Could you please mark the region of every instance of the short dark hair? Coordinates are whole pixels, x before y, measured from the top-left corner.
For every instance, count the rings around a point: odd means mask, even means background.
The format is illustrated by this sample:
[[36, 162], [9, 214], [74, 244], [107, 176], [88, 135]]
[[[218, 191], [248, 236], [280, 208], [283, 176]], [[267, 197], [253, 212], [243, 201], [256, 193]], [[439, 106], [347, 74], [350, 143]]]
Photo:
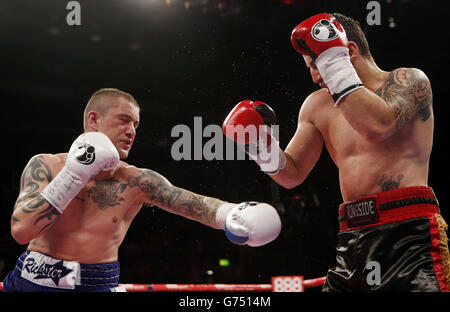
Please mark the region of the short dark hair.
[[368, 42], [359, 22], [352, 18], [339, 13], [331, 13], [336, 19], [343, 27], [346, 33], [348, 40], [356, 43], [358, 47], [359, 51], [361, 55], [367, 58], [372, 58], [370, 51]]
[[132, 102], [140, 111], [140, 106], [131, 94], [120, 90], [115, 88], [103, 88], [98, 90], [92, 95], [87, 104], [84, 111], [83, 118], [83, 126], [86, 131], [88, 123], [87, 116], [90, 110], [94, 110], [99, 112], [101, 116], [105, 115], [111, 106], [109, 102], [103, 100], [109, 97], [121, 97], [130, 102]]

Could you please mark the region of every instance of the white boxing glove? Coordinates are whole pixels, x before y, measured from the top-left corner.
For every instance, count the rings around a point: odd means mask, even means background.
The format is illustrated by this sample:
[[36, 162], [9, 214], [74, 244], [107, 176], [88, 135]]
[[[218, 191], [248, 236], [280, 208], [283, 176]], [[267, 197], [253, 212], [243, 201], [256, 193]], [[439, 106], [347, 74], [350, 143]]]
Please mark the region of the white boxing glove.
[[95, 176], [101, 171], [106, 171], [111, 170], [116, 167], [119, 161], [119, 155], [117, 150], [109, 138], [104, 134], [100, 132], [88, 132], [82, 134], [75, 140], [70, 149], [66, 159], [65, 165], [55, 178], [44, 188], [41, 194], [45, 199], [61, 213], [62, 213], [71, 201], [81, 190], [86, 185], [89, 180]]
[[[272, 127], [265, 125], [260, 126], [259, 133], [259, 139], [255, 142], [249, 143], [247, 146], [246, 151], [250, 158], [254, 160], [260, 167], [262, 171], [269, 175], [274, 175], [279, 173], [285, 167], [286, 163], [286, 157], [284, 153], [281, 149], [277, 140], [273, 135], [272, 130], [275, 126]], [[270, 137], [270, 145], [268, 141]]]
[[220, 227], [224, 229], [227, 237], [230, 241], [236, 244], [241, 245], [245, 244], [254, 247], [265, 245], [277, 238], [281, 230], [281, 220], [275, 208], [268, 204], [258, 202], [250, 201], [237, 204], [226, 203], [219, 207], [216, 216], [216, 222]]

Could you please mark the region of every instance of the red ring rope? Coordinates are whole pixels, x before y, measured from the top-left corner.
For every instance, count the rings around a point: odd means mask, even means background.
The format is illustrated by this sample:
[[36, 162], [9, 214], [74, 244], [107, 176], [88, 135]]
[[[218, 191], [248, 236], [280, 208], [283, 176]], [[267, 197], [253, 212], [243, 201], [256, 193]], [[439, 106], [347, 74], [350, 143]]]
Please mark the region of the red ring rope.
[[[175, 291], [273, 291], [273, 284], [128, 284], [124, 283], [118, 285], [130, 292], [152, 292]], [[310, 288], [322, 286], [324, 284], [326, 277], [320, 277], [312, 279], [303, 280], [303, 288]], [[3, 290], [3, 283], [0, 281], [0, 291]], [[293, 278], [291, 277], [280, 277], [283, 278]]]

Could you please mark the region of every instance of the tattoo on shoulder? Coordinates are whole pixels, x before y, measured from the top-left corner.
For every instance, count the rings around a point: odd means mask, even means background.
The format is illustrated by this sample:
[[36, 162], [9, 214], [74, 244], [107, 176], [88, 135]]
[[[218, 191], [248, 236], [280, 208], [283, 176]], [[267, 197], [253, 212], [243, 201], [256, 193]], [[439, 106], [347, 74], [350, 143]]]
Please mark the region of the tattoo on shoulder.
[[391, 72], [385, 84], [375, 92], [378, 95], [385, 100], [388, 104], [393, 106], [397, 129], [401, 127], [406, 123], [410, 121], [418, 114], [423, 122], [427, 121], [431, 117], [432, 91], [429, 80], [422, 71], [412, 68], [401, 68]]
[[383, 174], [380, 179], [378, 183], [382, 191], [386, 191], [396, 189], [400, 187], [400, 181], [404, 178], [403, 174], [400, 174], [396, 176], [392, 175]]

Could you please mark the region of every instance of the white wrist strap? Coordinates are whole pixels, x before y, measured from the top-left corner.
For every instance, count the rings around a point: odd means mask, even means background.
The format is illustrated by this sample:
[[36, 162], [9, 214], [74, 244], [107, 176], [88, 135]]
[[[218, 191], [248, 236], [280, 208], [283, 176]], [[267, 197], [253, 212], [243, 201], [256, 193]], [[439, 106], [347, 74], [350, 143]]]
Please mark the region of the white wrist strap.
[[358, 89], [364, 87], [350, 60], [349, 52], [348, 48], [340, 46], [331, 48], [325, 51], [319, 55], [315, 62], [317, 68], [329, 90], [335, 102], [336, 107], [344, 97], [350, 93]]
[[225, 203], [218, 207], [218, 208], [216, 212], [216, 223], [219, 227], [220, 229], [224, 229], [225, 227], [226, 217], [227, 219], [228, 214], [232, 208], [236, 206], [236, 204], [230, 203]]
[[[272, 136], [270, 127], [266, 126], [265, 131], [261, 131], [258, 143], [249, 144], [249, 147], [247, 152], [250, 158], [254, 160], [260, 167], [262, 171], [269, 175], [273, 175], [277, 174], [280, 170], [284, 169], [286, 162], [286, 157], [283, 151], [280, 149], [278, 141]], [[267, 140], [268, 134], [270, 137], [270, 145], [268, 145]]]
[[61, 213], [62, 213], [69, 204], [74, 197], [78, 194], [85, 185], [85, 184], [80, 177], [69, 170], [65, 167], [58, 173], [58, 174], [43, 190], [41, 194], [47, 201]]

